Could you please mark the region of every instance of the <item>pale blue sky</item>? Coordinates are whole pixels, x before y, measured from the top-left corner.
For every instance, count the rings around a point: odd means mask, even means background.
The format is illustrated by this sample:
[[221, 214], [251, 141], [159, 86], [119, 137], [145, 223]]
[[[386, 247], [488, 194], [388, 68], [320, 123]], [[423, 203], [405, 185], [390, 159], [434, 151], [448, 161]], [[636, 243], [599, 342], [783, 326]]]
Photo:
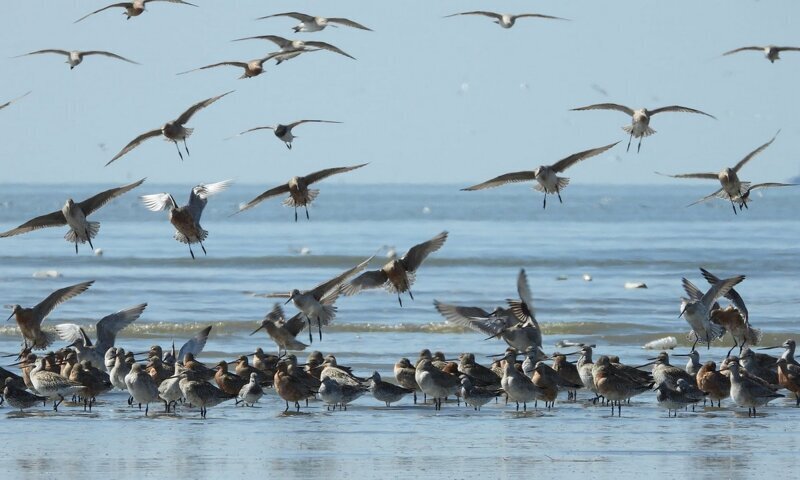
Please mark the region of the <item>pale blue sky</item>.
[[[773, 65], [755, 51], [720, 58], [722, 52], [745, 45], [772, 44], [800, 45], [797, 1], [549, 1], [243, 1], [195, 0], [199, 8], [155, 2], [142, 16], [126, 21], [119, 8], [106, 11], [73, 25], [74, 20], [111, 2], [107, 0], [3, 2], [0, 63], [3, 74], [0, 103], [32, 90], [33, 94], [0, 112], [2, 182], [96, 182], [110, 185], [145, 176], [153, 182], [199, 183], [235, 177], [239, 182], [269, 184], [322, 168], [366, 162], [371, 165], [333, 180], [350, 183], [423, 182], [472, 184], [509, 171], [535, 168], [577, 151], [623, 140], [611, 153], [587, 161], [568, 171], [573, 184], [681, 182], [656, 176], [655, 172], [716, 171], [733, 164], [783, 128], [776, 142], [741, 172], [746, 181], [782, 181], [800, 173], [800, 125], [795, 118], [800, 52], [788, 52]], [[271, 62], [263, 76], [239, 81], [240, 70], [226, 66], [176, 77], [175, 73], [224, 60], [251, 60], [275, 49], [269, 42], [229, 42], [236, 37], [267, 34], [328, 41], [356, 57], [356, 61], [328, 52], [311, 53], [276, 67]], [[109, 167], [102, 166], [133, 137], [172, 119], [196, 101], [233, 89], [237, 91], [196, 115], [188, 125], [196, 129], [188, 144], [192, 155], [181, 164], [173, 144], [151, 139]], [[616, 102], [634, 107], [679, 104], [707, 111], [719, 119], [679, 113], [658, 115], [650, 125], [659, 133], [644, 140], [641, 154], [624, 152], [626, 134], [619, 128], [630, 121], [618, 111], [572, 112], [568, 109], [598, 102]], [[291, 17], [254, 21], [255, 17], [292, 10], [319, 15], [348, 17], [374, 29], [370, 33], [344, 27], [308, 34], [293, 34]], [[258, 132], [226, 141], [222, 139], [247, 128], [305, 118], [339, 120], [343, 125], [302, 125], [292, 152], [268, 132]], [[541, 13], [570, 18], [571, 22], [523, 19], [507, 31], [483, 17], [442, 18], [446, 14], [475, 9]], [[108, 50], [142, 63], [135, 65], [93, 56], [71, 71], [60, 56], [11, 57], [44, 48]]]

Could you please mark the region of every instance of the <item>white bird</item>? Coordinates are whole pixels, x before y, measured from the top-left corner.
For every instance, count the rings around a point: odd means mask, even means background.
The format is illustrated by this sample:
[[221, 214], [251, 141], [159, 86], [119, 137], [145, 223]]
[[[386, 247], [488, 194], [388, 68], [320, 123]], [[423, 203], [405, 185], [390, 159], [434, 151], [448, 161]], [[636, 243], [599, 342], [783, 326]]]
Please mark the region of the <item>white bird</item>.
[[70, 64], [70, 69], [73, 69], [83, 61], [85, 56], [94, 55], [100, 55], [121, 60], [133, 64], [137, 64], [139, 63], [121, 56], [107, 51], [82, 51], [74, 50], [70, 51], [57, 49], [44, 49], [31, 52], [13, 58], [16, 58], [33, 55], [51, 53], [63, 55], [67, 57], [66, 63]]
[[263, 395], [264, 393], [263, 389], [258, 382], [258, 374], [254, 372], [251, 373], [249, 382], [240, 389], [238, 396], [245, 406], [254, 406]]
[[310, 47], [314, 49], [324, 49], [347, 57], [355, 60], [355, 58], [337, 47], [325, 42], [315, 41], [292, 40], [276, 35], [264, 35], [260, 36], [255, 36], [240, 38], [232, 41], [254, 40], [254, 39], [271, 41], [279, 47], [284, 52], [288, 55], [276, 58], [276, 65], [288, 60], [297, 56], [304, 51], [308, 51]]
[[346, 18], [329, 18], [309, 15], [297, 12], [287, 12], [277, 14], [269, 15], [257, 18], [257, 20], [276, 17], [287, 16], [301, 21], [297, 26], [293, 27], [294, 33], [303, 32], [312, 32], [321, 31], [329, 25], [336, 26], [337, 24], [359, 29], [370, 31], [372, 30], [358, 23]]
[[659, 113], [670, 112], [680, 112], [700, 114], [716, 119], [716, 117], [702, 111], [681, 106], [676, 105], [663, 107], [650, 110], [643, 108], [635, 110], [622, 105], [611, 103], [601, 103], [572, 109], [572, 111], [595, 110], [614, 110], [619, 111], [631, 116], [632, 120], [631, 125], [622, 127], [624, 131], [630, 134], [629, 142], [626, 151], [629, 151], [632, 138], [639, 138], [639, 143], [637, 149], [637, 154], [641, 147], [642, 138], [656, 133], [656, 131], [649, 127], [651, 117]]
[[531, 379], [520, 372], [514, 367], [515, 359], [515, 355], [509, 351], [505, 357], [502, 365], [503, 371], [503, 376], [501, 380], [501, 386], [508, 396], [509, 399], [517, 402], [517, 410], [519, 410], [519, 403], [523, 403], [523, 411], [527, 410], [527, 403], [533, 401], [542, 394], [542, 390], [534, 384]]
[[177, 119], [167, 122], [162, 127], [147, 132], [140, 135], [131, 141], [105, 165], [107, 166], [135, 148], [145, 140], [162, 135], [168, 140], [174, 143], [182, 161], [184, 159], [178, 145], [178, 141], [182, 140], [188, 156], [189, 151], [185, 140], [193, 133], [193, 128], [183, 127], [192, 117], [196, 113], [200, 110], [212, 104], [221, 98], [233, 92], [234, 91], [230, 91], [223, 94], [209, 98], [195, 104], [180, 115]]
[[694, 337], [693, 351], [698, 342], [706, 343], [710, 349], [710, 342], [722, 337], [725, 333], [725, 328], [720, 325], [711, 322], [710, 315], [715, 303], [718, 298], [727, 294], [730, 289], [745, 279], [743, 275], [721, 280], [711, 285], [709, 289], [705, 294], [687, 279], [682, 277], [683, 287], [689, 298], [682, 301], [680, 316], [683, 316], [692, 329], [690, 336]]
[[180, 388], [180, 375], [183, 371], [183, 368], [179, 362], [176, 362], [174, 368], [174, 375], [161, 382], [158, 387], [159, 395], [160, 399], [165, 402], [166, 412], [168, 414], [172, 405], [177, 405], [177, 402], [183, 397], [183, 393]]
[[212, 64], [179, 73], [176, 75], [181, 75], [192, 72], [202, 70], [223, 66], [233, 66], [243, 68], [244, 72], [238, 79], [252, 78], [259, 75], [264, 72], [263, 64], [272, 59], [278, 59], [279, 64], [281, 58], [285, 59], [292, 58], [302, 53], [316, 51], [314, 50], [305, 49], [303, 50], [282, 51], [269, 53], [267, 56], [245, 62], [239, 61], [225, 61]]
[[140, 198], [145, 207], [152, 211], [157, 211], [169, 209], [169, 220], [176, 229], [174, 237], [177, 241], [187, 244], [192, 258], [195, 258], [190, 244], [199, 243], [205, 255], [207, 253], [202, 242], [208, 237], [208, 231], [204, 230], [200, 224], [202, 213], [207, 203], [207, 198], [223, 191], [231, 184], [233, 180], [226, 180], [214, 183], [198, 185], [192, 188], [187, 205], [179, 207], [173, 196], [168, 193], [161, 193], [141, 196]]
[[741, 47], [724, 53], [723, 56], [731, 55], [732, 54], [743, 51], [762, 51], [767, 59], [772, 63], [781, 58], [779, 57], [781, 51], [800, 51], [800, 47], [790, 47], [769, 45], [767, 46], [755, 46]]
[[287, 148], [291, 150], [292, 148], [292, 142], [296, 137], [291, 130], [299, 125], [306, 123], [324, 123], [339, 124], [343, 123], [338, 121], [320, 120], [306, 119], [304, 120], [300, 120], [287, 124], [278, 124], [267, 126], [261, 126], [248, 129], [239, 133], [234, 136], [239, 136], [254, 131], [267, 129], [272, 130], [277, 138], [284, 142]]
[[[751, 160], [772, 144], [780, 131], [780, 129], [772, 139], [749, 153], [733, 167], [727, 167], [717, 173], [693, 173], [670, 175], [665, 175], [672, 178], [686, 178], [699, 179], [718, 180], [721, 185], [721, 188], [709, 195], [689, 205], [694, 205], [712, 198], [717, 198], [728, 199], [731, 203], [734, 213], [737, 214], [735, 201], [740, 201], [744, 206], [747, 200], [741, 201], [741, 199], [747, 192], [748, 198], [751, 185], [751, 183], [741, 181], [738, 175], [739, 171]], [[765, 185], [777, 186], [788, 186], [788, 184], [760, 184], [762, 189]], [[740, 209], [745, 207], [740, 206]]]
[[328, 325], [336, 316], [336, 307], [333, 305], [340, 293], [342, 283], [352, 276], [363, 270], [373, 257], [371, 257], [333, 278], [324, 282], [309, 290], [302, 291], [295, 289], [288, 293], [276, 293], [260, 295], [269, 298], [287, 298], [286, 303], [293, 302], [297, 309], [301, 311], [306, 318], [309, 326], [309, 340], [313, 342], [311, 331], [312, 319], [317, 322], [320, 340], [322, 336], [321, 329], [323, 325]]
[[28, 92], [20, 96], [6, 102], [2, 104], [0, 104], [0, 110], [1, 110], [7, 107], [11, 104], [25, 97], [31, 93], [31, 91], [28, 91]]
[[553, 16], [534, 13], [512, 14], [503, 14], [487, 11], [468, 11], [445, 16], [444, 18], [466, 15], [476, 15], [485, 16], [494, 19], [494, 22], [503, 28], [508, 29], [514, 26], [517, 19], [522, 18], [537, 18], [559, 20], [569, 20], [567, 19]]
[[61, 210], [36, 217], [13, 229], [0, 234], [0, 238], [8, 237], [29, 232], [43, 228], [68, 225], [69, 229], [64, 237], [66, 241], [74, 243], [76, 254], [78, 253], [78, 244], [88, 243], [93, 250], [92, 240], [99, 231], [100, 226], [99, 222], [88, 221], [87, 217], [115, 198], [141, 185], [145, 178], [133, 183], [101, 192], [83, 201], [76, 203], [69, 197]]
[[523, 171], [504, 174], [479, 184], [462, 189], [462, 191], [473, 191], [497, 187], [505, 184], [535, 180], [534, 189], [544, 193], [543, 208], [546, 208], [546, 202], [547, 194], [556, 194], [562, 204], [561, 192], [569, 183], [569, 177], [559, 177], [556, 173], [561, 173], [570, 167], [581, 161], [603, 153], [619, 143], [619, 141], [605, 146], [584, 151], [573, 154], [551, 165], [542, 165], [532, 171]]
[[29, 375], [32, 386], [39, 395], [52, 399], [58, 398], [60, 400], [53, 402], [55, 411], [62, 401], [63, 402], [65, 395], [79, 394], [85, 387], [62, 376], [44, 369], [44, 357], [37, 359], [34, 368], [30, 371]]
[[56, 331], [61, 339], [71, 343], [70, 347], [76, 350], [79, 362], [87, 360], [105, 371], [105, 355], [108, 350], [113, 347], [118, 333], [139, 318], [147, 306], [147, 302], [106, 316], [96, 323], [97, 341], [93, 344], [83, 328], [78, 325], [69, 323], [55, 325]]
[[108, 9], [115, 8], [124, 8], [125, 10], [124, 14], [126, 15], [128, 20], [132, 17], [140, 16], [145, 10], [145, 4], [155, 1], [166, 1], [166, 2], [182, 4], [197, 7], [197, 5], [181, 0], [134, 0], [131, 2], [124, 2], [112, 4], [99, 9], [88, 14], [73, 22], [77, 23], [90, 16]]
[[133, 403], [138, 403], [140, 411], [143, 403], [146, 405], [145, 416], [147, 416], [149, 411], [149, 403], [160, 401], [158, 386], [148, 372], [143, 370], [142, 365], [136, 363], [132, 365], [130, 372], [124, 378], [125, 384], [129, 393], [133, 399]]

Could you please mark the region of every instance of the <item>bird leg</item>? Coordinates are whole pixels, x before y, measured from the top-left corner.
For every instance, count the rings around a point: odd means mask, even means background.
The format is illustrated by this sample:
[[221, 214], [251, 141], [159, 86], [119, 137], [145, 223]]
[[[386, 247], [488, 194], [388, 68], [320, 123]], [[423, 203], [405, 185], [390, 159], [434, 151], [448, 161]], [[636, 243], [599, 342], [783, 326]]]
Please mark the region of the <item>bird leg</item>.
[[734, 344], [728, 352], [726, 356], [726, 358], [729, 357], [733, 349], [737, 347], [738, 345], [738, 343], [735, 337], [732, 336], [734, 340]]
[[[186, 149], [187, 156], [190, 156], [190, 154], [186, 140], [185, 136], [183, 139], [183, 140], [185, 151]], [[177, 146], [177, 143], [176, 144]]]
[[735, 215], [738, 215], [738, 212], [737, 214], [735, 203], [734, 203], [732, 198], [730, 199], [733, 210]]
[[563, 204], [563, 201], [560, 194], [560, 190], [557, 188], [556, 187], [556, 192], [558, 196], [559, 200], [559, 202]]
[[640, 151], [643, 137], [642, 135], [639, 139], [637, 150], [637, 155]]
[[[85, 231], [85, 232], [87, 239], [87, 240], [89, 244], [91, 249], [94, 250], [94, 248], [88, 230]], [[77, 247], [77, 244], [76, 245]]]
[[629, 142], [627, 146], [626, 152], [629, 152], [630, 147], [633, 136], [633, 134], [632, 132], [629, 138]]
[[311, 320], [310, 317], [307, 317], [309, 332], [309, 343], [313, 343], [313, 336], [311, 332], [312, 326]]
[[75, 246], [75, 252], [77, 256], [78, 253], [78, 242], [76, 237]]
[[543, 201], [543, 209], [547, 208], [546, 207], [547, 192], [545, 190]]
[[189, 249], [190, 253], [192, 259], [195, 259], [195, 256], [192, 250], [191, 245], [192, 244], [188, 244]]
[[290, 150], [292, 149], [292, 145], [291, 142], [285, 142], [286, 147]]
[[697, 343], [698, 343], [699, 339], [699, 338], [696, 334], [696, 339], [694, 343], [693, 342], [692, 350], [694, 350]]
[[177, 150], [181, 161], [183, 161], [183, 157], [178, 145], [177, 141], [174, 141]]
[[398, 293], [398, 300], [401, 308], [403, 306], [402, 304], [402, 300], [400, 296], [400, 293]]
[[319, 317], [317, 318], [318, 326], [318, 330], [320, 342], [322, 339], [322, 334], [321, 325], [321, 321]]
[[207, 255], [206, 249], [205, 249], [203, 244], [202, 241], [199, 241], [199, 242], [201, 246], [202, 252], [203, 250], [204, 255]]
[[409, 288], [408, 292], [411, 299], [412, 300], [414, 300], [413, 294], [411, 290]]
[[309, 213], [307, 207], [307, 205], [304, 205], [305, 213], [308, 221], [309, 219], [310, 221]]

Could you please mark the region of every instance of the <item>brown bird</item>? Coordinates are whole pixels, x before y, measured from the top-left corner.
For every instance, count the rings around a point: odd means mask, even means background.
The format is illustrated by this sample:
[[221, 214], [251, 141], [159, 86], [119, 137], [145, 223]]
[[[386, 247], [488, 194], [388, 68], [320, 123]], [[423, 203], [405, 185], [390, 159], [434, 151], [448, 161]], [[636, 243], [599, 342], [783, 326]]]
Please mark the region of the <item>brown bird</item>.
[[66, 241], [74, 243], [76, 254], [78, 253], [78, 244], [88, 243], [93, 250], [92, 240], [98, 233], [100, 226], [99, 222], [88, 221], [87, 217], [115, 198], [141, 185], [145, 178], [133, 183], [101, 192], [83, 201], [76, 203], [69, 197], [61, 210], [36, 217], [13, 229], [0, 234], [0, 238], [9, 237], [44, 228], [68, 225], [69, 229], [64, 237]]
[[42, 331], [41, 326], [42, 322], [52, 311], [58, 305], [86, 291], [95, 281], [88, 281], [56, 290], [34, 307], [30, 308], [23, 307], [18, 304], [5, 306], [13, 311], [8, 319], [15, 318], [22, 334], [24, 342], [24, 349], [30, 347], [34, 349], [44, 349], [52, 343], [54, 337], [52, 333]]
[[421, 390], [415, 379], [415, 368], [411, 363], [408, 358], [402, 358], [394, 365], [394, 376], [400, 386], [408, 389], [413, 390], [414, 402], [416, 405], [417, 401], [417, 396], [416, 392]]
[[263, 64], [269, 60], [275, 58], [279, 59], [288, 57], [291, 58], [305, 52], [316, 51], [314, 50], [293, 50], [289, 51], [285, 51], [273, 52], [264, 57], [245, 62], [237, 61], [225, 61], [208, 65], [179, 73], [176, 75], [181, 75], [192, 72], [223, 66], [233, 66], [243, 68], [244, 72], [238, 79], [252, 78], [264, 73]]
[[314, 396], [319, 388], [313, 388], [310, 384], [295, 376], [289, 372], [289, 365], [284, 361], [278, 362], [278, 368], [274, 375], [273, 386], [280, 397], [286, 401], [286, 408], [283, 412], [288, 412], [289, 408], [289, 401], [294, 402], [295, 408], [299, 412], [300, 406], [299, 402]]
[[440, 249], [447, 238], [449, 232], [445, 231], [427, 241], [414, 246], [400, 259], [393, 259], [378, 270], [368, 271], [356, 277], [348, 283], [342, 286], [342, 292], [348, 296], [357, 294], [362, 290], [382, 287], [391, 293], [395, 293], [402, 308], [401, 293], [407, 292], [413, 301], [413, 295], [410, 289], [414, 282], [417, 270], [425, 259], [432, 253]]
[[714, 400], [718, 401], [716, 406], [721, 407], [721, 399], [730, 397], [730, 389], [731, 385], [729, 376], [721, 372], [716, 370], [716, 364], [712, 361], [707, 361], [700, 369], [697, 373], [696, 378], [698, 388], [704, 392], [708, 393], [708, 397], [713, 405]]
[[568, 400], [577, 400], [577, 390], [583, 387], [583, 383], [580, 375], [578, 371], [578, 367], [574, 364], [569, 362], [564, 354], [558, 353], [554, 353], [552, 356], [553, 362], [552, 369], [561, 377], [567, 381], [579, 387], [568, 389]]
[[197, 7], [197, 5], [181, 0], [134, 0], [131, 2], [124, 2], [112, 4], [99, 9], [88, 14], [73, 22], [77, 23], [85, 19], [90, 16], [108, 9], [115, 8], [124, 8], [127, 19], [141, 15], [145, 10], [145, 4], [155, 1], [166, 1], [166, 2], [182, 4]]
[[286, 183], [273, 188], [264, 192], [239, 208], [235, 214], [249, 209], [269, 198], [283, 194], [288, 193], [290, 196], [283, 201], [283, 206], [294, 207], [294, 212], [295, 222], [298, 218], [297, 211], [297, 207], [304, 207], [307, 219], [310, 219], [307, 207], [315, 200], [319, 193], [319, 189], [309, 189], [308, 187], [313, 184], [333, 175], [343, 173], [363, 167], [367, 163], [353, 166], [331, 168], [318, 171], [305, 176], [294, 176]]
[[219, 388], [226, 393], [233, 395], [237, 395], [243, 386], [247, 384], [249, 380], [246, 380], [242, 377], [228, 371], [228, 366], [227, 362], [223, 360], [218, 363], [215, 368], [216, 372], [214, 378]]
[[800, 366], [789, 364], [785, 358], [781, 357], [777, 362], [778, 370], [778, 381], [780, 385], [793, 393], [796, 398], [796, 406], [800, 407]]
[[230, 91], [223, 94], [209, 98], [195, 104], [185, 111], [176, 119], [165, 123], [162, 127], [143, 133], [131, 141], [105, 165], [107, 166], [132, 150], [146, 140], [152, 138], [162, 135], [168, 140], [174, 143], [182, 161], [183, 157], [177, 142], [182, 140], [188, 157], [189, 151], [185, 140], [193, 133], [193, 128], [184, 127], [184, 124], [188, 122], [196, 112], [204, 108], [209, 106], [221, 98], [233, 92], [234, 91]]

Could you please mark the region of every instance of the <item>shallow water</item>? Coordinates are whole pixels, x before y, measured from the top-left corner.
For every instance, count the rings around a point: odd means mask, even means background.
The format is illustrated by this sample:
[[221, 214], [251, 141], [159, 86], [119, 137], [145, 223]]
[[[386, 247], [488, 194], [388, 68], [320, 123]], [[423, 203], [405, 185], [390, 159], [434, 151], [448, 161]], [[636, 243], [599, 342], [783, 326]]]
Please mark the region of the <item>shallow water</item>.
[[[56, 288], [90, 279], [97, 280], [89, 291], [57, 307], [44, 326], [67, 322], [89, 325], [107, 314], [146, 301], [150, 305], [139, 321], [119, 335], [118, 344], [138, 352], [155, 343], [182, 342], [205, 325], [215, 325], [202, 359], [209, 364], [263, 347], [275, 351], [265, 335], [248, 336], [273, 303], [244, 293], [308, 288], [372, 255], [383, 245], [394, 245], [399, 252], [446, 229], [451, 237], [420, 269], [412, 300], [405, 296], [402, 310], [394, 297], [380, 290], [338, 300], [338, 318], [313, 345], [365, 376], [374, 370], [391, 379], [392, 364], [404, 355], [413, 359], [421, 348], [444, 351], [450, 357], [469, 350], [481, 360], [504, 349], [503, 342], [445, 323], [432, 306], [433, 300], [493, 308], [514, 295], [518, 268], [527, 269], [548, 353], [561, 338], [598, 344], [596, 355], [615, 352], [628, 364], [644, 363], [654, 352], [641, 350], [643, 343], [672, 334], [681, 343], [676, 352], [688, 351], [686, 322], [678, 318], [682, 275], [701, 286], [700, 265], [721, 276], [748, 275], [738, 289], [749, 306], [752, 324], [765, 332], [764, 345], [779, 343], [796, 332], [798, 253], [800, 193], [785, 188], [754, 199], [749, 210], [735, 216], [724, 202], [685, 207], [709, 188], [570, 186], [561, 205], [552, 196], [543, 211], [540, 195], [520, 186], [475, 193], [458, 192], [457, 186], [324, 186], [308, 221], [294, 222], [292, 212], [274, 200], [235, 217], [227, 216], [262, 188], [238, 185], [211, 200], [203, 218], [208, 254], [192, 261], [185, 246], [174, 241], [165, 213], [150, 213], [137, 204], [136, 195], [170, 190], [182, 201], [187, 185], [145, 185], [103, 208], [93, 219], [103, 223], [95, 243], [105, 254], [93, 257], [85, 245], [78, 256], [61, 237], [64, 229], [47, 229], [0, 241], [0, 301], [31, 306]], [[92, 416], [66, 404], [55, 414], [47, 408], [22, 417], [0, 406], [0, 435], [13, 434], [13, 448], [4, 449], [15, 469], [11, 476], [105, 476], [109, 471], [121, 478], [170, 473], [182, 477], [219, 477], [222, 472], [272, 474], [277, 478], [353, 475], [358, 478], [407, 476], [447, 478], [580, 474], [639, 478], [643, 472], [669, 472], [670, 476], [745, 477], [777, 474], [794, 468], [794, 428], [800, 414], [792, 399], [775, 401], [753, 420], [729, 404], [669, 419], [650, 394], [639, 396], [613, 420], [604, 406], [559, 401], [555, 409], [519, 414], [505, 405], [488, 405], [480, 412], [447, 404], [441, 412], [404, 400], [390, 410], [364, 396], [343, 412], [326, 412], [319, 402], [297, 414], [283, 415], [284, 404], [271, 391], [255, 409], [226, 404], [210, 409], [208, 421], [200, 421], [198, 410], [185, 409], [177, 416], [156, 414], [150, 419], [127, 407], [122, 392], [104, 396]], [[59, 208], [68, 194], [80, 200], [108, 186], [51, 187], [6, 186], [0, 199], [0, 230], [11, 228], [34, 216]], [[20, 336], [12, 322], [0, 326], [0, 354], [17, 352]], [[730, 345], [729, 338], [701, 352], [701, 361], [722, 358]], [[67, 448], [43, 447], [44, 436], [63, 431]], [[93, 452], [89, 475], [86, 459], [76, 452], [84, 446]], [[57, 270], [58, 278], [34, 278], [34, 272]], [[753, 445], [767, 445], [771, 455], [752, 455]], [[625, 282], [645, 282], [648, 289], [624, 289]]]

